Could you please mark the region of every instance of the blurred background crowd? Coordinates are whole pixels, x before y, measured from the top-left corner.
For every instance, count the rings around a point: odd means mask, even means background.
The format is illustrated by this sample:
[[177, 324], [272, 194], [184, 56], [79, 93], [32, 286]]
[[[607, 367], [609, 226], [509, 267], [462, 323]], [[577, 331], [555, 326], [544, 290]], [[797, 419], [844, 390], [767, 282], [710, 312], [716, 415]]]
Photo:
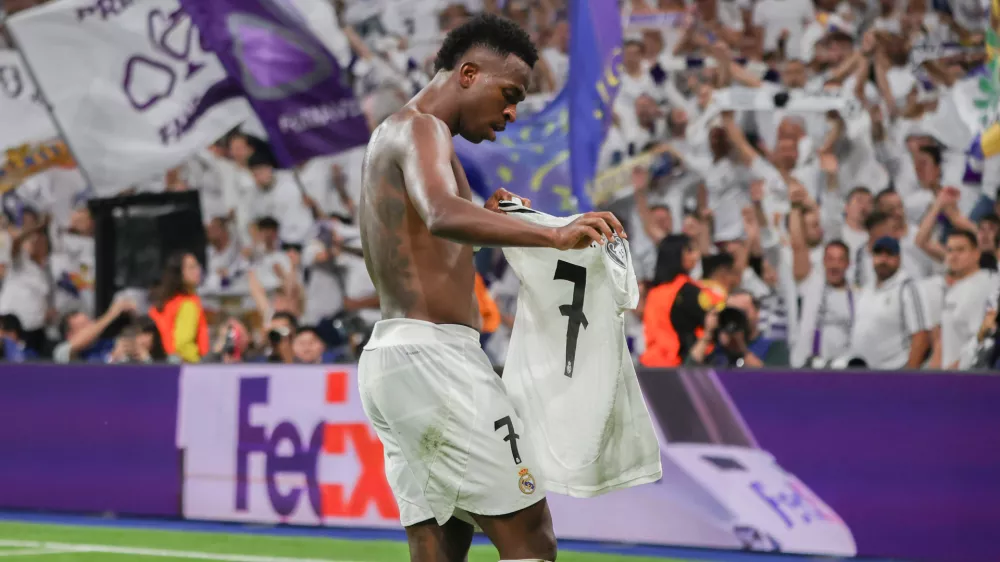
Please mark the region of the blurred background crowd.
[[[627, 321], [630, 349], [639, 364], [665, 367], [687, 364], [963, 369], [998, 366], [995, 340], [1000, 175], [953, 141], [950, 89], [983, 67], [990, 17], [979, 0], [636, 0], [621, 2], [625, 36], [614, 122], [599, 156], [600, 205], [614, 211], [626, 225], [643, 299]], [[122, 193], [198, 192], [207, 242], [203, 258], [182, 252], [171, 256], [152, 288], [120, 292], [105, 311], [95, 307], [95, 225], [87, 204], [92, 190], [77, 168], [54, 168], [29, 178], [4, 194], [0, 233], [0, 353], [5, 361], [159, 362], [163, 361], [320, 363], [355, 361], [371, 327], [380, 318], [378, 297], [364, 265], [357, 222], [363, 147], [308, 162], [295, 169], [280, 169], [263, 135], [246, 128], [235, 130], [181, 166]], [[569, 73], [567, 0], [337, 0], [333, 2], [343, 36], [323, 40], [339, 47], [371, 128], [404, 104], [430, 77], [432, 59], [445, 34], [480, 11], [504, 15], [530, 32], [541, 53], [520, 118], [540, 109], [563, 88]], [[477, 292], [483, 317], [484, 347], [497, 366], [502, 366], [517, 306], [518, 279], [497, 250], [477, 253]], [[786, 109], [779, 101], [772, 107], [709, 112], [715, 93], [741, 87], [777, 100], [782, 92], [802, 91], [851, 98], [864, 116]], [[926, 42], [961, 46], [945, 56], [913, 65], [912, 52]], [[40, 1], [6, 0], [9, 14]], [[525, 192], [529, 186], [508, 185], [510, 192]]]

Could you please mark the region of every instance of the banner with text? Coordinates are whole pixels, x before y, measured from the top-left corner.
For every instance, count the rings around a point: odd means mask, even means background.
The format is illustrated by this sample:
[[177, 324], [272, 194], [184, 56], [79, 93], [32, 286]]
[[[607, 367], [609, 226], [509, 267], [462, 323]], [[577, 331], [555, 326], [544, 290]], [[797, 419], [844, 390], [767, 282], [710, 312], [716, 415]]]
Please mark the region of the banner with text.
[[188, 519], [399, 528], [399, 512], [384, 474], [382, 446], [362, 411], [354, 366], [313, 367], [303, 366], [240, 365], [183, 367], [181, 375], [177, 446], [184, 451], [183, 515]]
[[180, 456], [173, 442], [177, 415], [177, 366], [36, 365], [6, 363], [0, 373], [0, 509], [14, 509], [172, 517], [180, 516], [181, 473]]
[[58, 0], [17, 13], [8, 20], [9, 26], [73, 152], [88, 175], [98, 196], [114, 195], [122, 189], [174, 167], [253, 115], [244, 98], [215, 103], [203, 99], [226, 75], [214, 54], [205, 50], [197, 32], [177, 0], [145, 0], [141, 2], [108, 2], [93, 0]]
[[225, 88], [228, 95], [246, 96], [267, 132], [279, 164], [289, 168], [317, 156], [334, 154], [366, 144], [369, 138], [368, 125], [359, 102], [334, 56], [323, 42], [314, 35], [304, 15], [294, 4], [272, 0], [180, 0], [199, 30], [206, 46], [216, 54], [229, 76]]

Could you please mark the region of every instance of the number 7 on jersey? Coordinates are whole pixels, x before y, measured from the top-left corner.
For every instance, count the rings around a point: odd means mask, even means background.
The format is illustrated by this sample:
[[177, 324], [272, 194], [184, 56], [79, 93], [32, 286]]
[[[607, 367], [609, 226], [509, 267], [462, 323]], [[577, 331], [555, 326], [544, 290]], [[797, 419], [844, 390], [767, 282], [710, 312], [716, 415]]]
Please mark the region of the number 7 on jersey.
[[585, 329], [588, 327], [588, 321], [583, 309], [586, 290], [587, 272], [585, 267], [558, 260], [554, 280], [562, 280], [572, 282], [574, 287], [572, 300], [570, 304], [564, 304], [559, 306], [560, 314], [568, 318], [566, 349], [565, 376], [572, 378], [573, 374], [577, 344], [581, 326]]

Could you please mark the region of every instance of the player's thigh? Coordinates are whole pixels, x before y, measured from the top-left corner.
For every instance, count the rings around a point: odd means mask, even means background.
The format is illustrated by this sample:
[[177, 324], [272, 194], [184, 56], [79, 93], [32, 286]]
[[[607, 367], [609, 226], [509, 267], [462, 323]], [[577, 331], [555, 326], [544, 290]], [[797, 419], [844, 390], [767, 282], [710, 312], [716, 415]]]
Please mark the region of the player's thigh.
[[546, 502], [545, 499], [514, 513], [496, 516], [489, 516], [470, 514], [498, 550], [502, 560], [535, 560], [552, 561], [556, 559], [557, 546], [552, 524], [551, 514]]
[[453, 518], [442, 526], [432, 519], [406, 527], [410, 553], [410, 562], [465, 562], [471, 545], [474, 531], [473, 526], [456, 518]]

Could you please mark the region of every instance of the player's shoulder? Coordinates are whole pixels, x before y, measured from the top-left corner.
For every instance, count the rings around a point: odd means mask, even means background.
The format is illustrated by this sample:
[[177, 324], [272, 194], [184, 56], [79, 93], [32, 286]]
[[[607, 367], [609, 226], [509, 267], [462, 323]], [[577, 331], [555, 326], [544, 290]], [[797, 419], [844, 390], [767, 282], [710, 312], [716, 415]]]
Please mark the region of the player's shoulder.
[[421, 112], [410, 106], [406, 106], [389, 117], [381, 126], [387, 126], [387, 133], [392, 135], [394, 139], [411, 146], [415, 143], [426, 142], [444, 142], [451, 143], [452, 136], [447, 124], [440, 119], [430, 114]]

